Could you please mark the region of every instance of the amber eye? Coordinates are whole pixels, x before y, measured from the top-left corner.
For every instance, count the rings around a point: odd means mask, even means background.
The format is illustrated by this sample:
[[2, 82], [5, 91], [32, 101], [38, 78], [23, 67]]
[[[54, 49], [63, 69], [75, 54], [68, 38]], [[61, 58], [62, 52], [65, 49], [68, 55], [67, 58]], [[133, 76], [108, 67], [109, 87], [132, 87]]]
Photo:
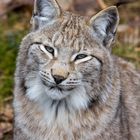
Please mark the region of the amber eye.
[[84, 54], [80, 54], [76, 56], [75, 61], [81, 59], [85, 58], [89, 55]]
[[45, 49], [54, 56], [54, 49], [53, 48], [49, 46], [45, 46]]

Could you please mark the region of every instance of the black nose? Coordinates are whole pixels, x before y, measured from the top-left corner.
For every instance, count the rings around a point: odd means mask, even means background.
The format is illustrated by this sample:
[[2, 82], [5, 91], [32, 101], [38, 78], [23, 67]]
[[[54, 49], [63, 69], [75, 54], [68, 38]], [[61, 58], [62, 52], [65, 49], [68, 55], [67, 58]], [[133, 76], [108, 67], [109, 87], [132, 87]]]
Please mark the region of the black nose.
[[54, 81], [57, 83], [55, 84], [59, 84], [66, 79], [65, 78], [65, 77], [57, 75], [53, 75]]

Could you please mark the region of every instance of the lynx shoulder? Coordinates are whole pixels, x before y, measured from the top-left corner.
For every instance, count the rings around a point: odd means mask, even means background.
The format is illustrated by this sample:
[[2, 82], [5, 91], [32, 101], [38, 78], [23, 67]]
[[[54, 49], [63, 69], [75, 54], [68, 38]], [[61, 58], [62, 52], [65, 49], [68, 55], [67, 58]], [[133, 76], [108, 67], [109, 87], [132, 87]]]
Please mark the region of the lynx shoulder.
[[21, 43], [17, 61], [15, 77], [14, 102], [14, 140], [96, 140], [138, 140], [140, 137], [140, 75], [132, 65], [122, 59], [112, 55], [111, 50], [111, 45], [114, 39], [119, 21], [119, 15], [116, 7], [112, 6], [100, 12], [91, 18], [87, 18], [68, 12], [62, 11], [56, 0], [35, 0], [34, 9], [34, 14], [31, 20], [32, 26], [32, 31], [26, 36]]

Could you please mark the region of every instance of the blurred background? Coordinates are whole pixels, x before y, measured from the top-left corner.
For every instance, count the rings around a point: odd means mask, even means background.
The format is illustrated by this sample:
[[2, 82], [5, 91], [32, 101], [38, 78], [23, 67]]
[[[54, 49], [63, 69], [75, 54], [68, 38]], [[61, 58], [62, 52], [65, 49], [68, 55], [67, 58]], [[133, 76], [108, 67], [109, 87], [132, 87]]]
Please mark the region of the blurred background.
[[[29, 32], [30, 28], [30, 20], [32, 13], [33, 4], [33, 0], [0, 0], [0, 140], [12, 140], [12, 128], [13, 116], [12, 105], [14, 81], [13, 77], [14, 77], [15, 66], [16, 62], [16, 58], [20, 43], [23, 37]], [[58, 0], [63, 10], [72, 11], [81, 15], [87, 16], [91, 16], [103, 9], [109, 6], [113, 5], [117, 3], [124, 3], [119, 7], [120, 19], [120, 24], [118, 30], [116, 42], [114, 45], [113, 53], [124, 58], [125, 59], [131, 62], [139, 69], [140, 67], [140, 0]]]

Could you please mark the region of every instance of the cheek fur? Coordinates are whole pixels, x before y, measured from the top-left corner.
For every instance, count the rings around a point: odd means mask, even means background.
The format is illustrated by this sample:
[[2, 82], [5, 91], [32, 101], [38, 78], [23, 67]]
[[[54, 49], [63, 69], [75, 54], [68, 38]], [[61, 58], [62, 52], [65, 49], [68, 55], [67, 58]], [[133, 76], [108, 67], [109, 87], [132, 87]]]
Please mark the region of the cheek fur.
[[93, 58], [93, 59], [87, 62], [83, 63], [82, 63], [78, 65], [77, 66], [78, 71], [80, 71], [81, 72], [83, 76], [87, 76], [87, 75], [92, 77], [93, 76], [98, 75], [100, 73], [101, 65], [101, 64], [97, 59]]
[[43, 64], [48, 63], [49, 59], [45, 53], [44, 53], [39, 49], [38, 45], [32, 45], [29, 50], [28, 53], [28, 58], [33, 61], [39, 64]]

